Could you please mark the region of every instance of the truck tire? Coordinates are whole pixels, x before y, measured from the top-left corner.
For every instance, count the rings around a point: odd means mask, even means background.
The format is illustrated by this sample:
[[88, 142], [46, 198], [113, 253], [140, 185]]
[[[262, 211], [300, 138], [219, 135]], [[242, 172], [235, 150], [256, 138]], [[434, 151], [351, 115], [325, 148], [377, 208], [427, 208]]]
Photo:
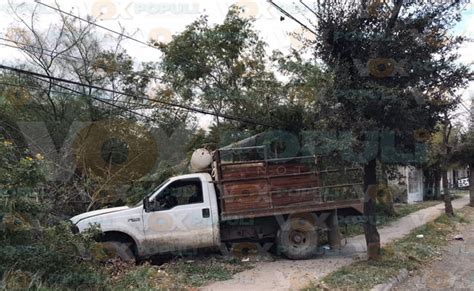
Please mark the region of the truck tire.
[[304, 215], [299, 217], [289, 217], [286, 221], [280, 228], [277, 235], [277, 244], [278, 248], [284, 255], [290, 259], [307, 259], [317, 254], [318, 248], [318, 232], [316, 227], [315, 220], [311, 219], [311, 216]]
[[136, 260], [136, 258], [133, 253], [131, 249], [131, 245], [132, 244], [123, 242], [115, 241], [106, 241], [101, 243], [103, 249], [105, 253], [105, 257], [108, 259], [119, 259], [126, 262], [132, 262]]

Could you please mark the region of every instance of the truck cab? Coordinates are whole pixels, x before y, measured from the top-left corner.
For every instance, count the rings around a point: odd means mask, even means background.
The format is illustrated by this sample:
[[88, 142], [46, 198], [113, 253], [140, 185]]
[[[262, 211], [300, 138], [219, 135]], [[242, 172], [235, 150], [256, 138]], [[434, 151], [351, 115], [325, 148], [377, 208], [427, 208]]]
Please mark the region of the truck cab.
[[141, 257], [162, 253], [182, 251], [190, 249], [218, 246], [220, 242], [219, 225], [219, 217], [215, 187], [209, 173], [198, 173], [173, 177], [167, 180], [146, 196], [142, 202], [132, 207], [118, 207], [88, 212], [70, 218], [80, 232], [93, 225], [99, 225], [103, 235], [103, 241], [107, 242], [106, 246], [115, 249], [119, 256], [125, 258], [132, 255]]

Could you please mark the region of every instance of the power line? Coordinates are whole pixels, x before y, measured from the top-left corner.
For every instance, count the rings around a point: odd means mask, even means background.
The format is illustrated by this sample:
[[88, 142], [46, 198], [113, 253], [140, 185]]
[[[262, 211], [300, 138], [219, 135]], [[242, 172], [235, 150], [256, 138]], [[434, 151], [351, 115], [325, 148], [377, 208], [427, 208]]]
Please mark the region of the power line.
[[157, 49], [159, 49], [158, 48], [145, 42], [135, 38], [127, 35], [123, 33], [118, 32], [109, 28], [98, 24], [94, 22], [89, 20], [65, 11], [60, 9], [61, 8], [51, 6], [41, 2], [39, 0], [35, 0], [35, 2], [50, 9], [54, 10], [58, 12], [72, 17], [79, 20], [95, 26], [105, 30], [112, 33], [133, 41], [137, 42], [152, 48]]
[[299, 1], [302, 5], [316, 16], [318, 15], [313, 9], [303, 2], [303, 0], [299, 0]]
[[[6, 38], [0, 37], [0, 41], [1, 40], [9, 42], [29, 48], [35, 49], [39, 51], [44, 51], [50, 53], [56, 53], [55, 51], [43, 48], [37, 47], [32, 45], [19, 42], [12, 40]], [[74, 56], [66, 54], [60, 54], [69, 58], [73, 58], [78, 60], [82, 60], [81, 58]], [[10, 47], [18, 49], [23, 49], [20, 47], [2, 43], [1, 45]], [[33, 52], [34, 52], [34, 50], [30, 50]]]
[[[50, 53], [56, 53], [55, 51], [43, 48], [42, 48], [27, 44], [11, 40], [6, 38], [0, 37], [0, 40], [7, 41], [15, 44], [18, 45], [26, 47], [25, 51], [36, 52], [33, 50], [28, 50], [28, 48], [37, 49], [35, 50], [42, 51], [40, 50]], [[80, 61], [84, 60], [82, 58], [68, 54], [58, 54], [57, 53], [56, 58], [63, 59], [67, 58], [71, 59], [75, 59]], [[136, 73], [136, 75], [146, 78], [152, 78], [150, 79], [160, 80], [160, 78], [155, 76], [150, 76]], [[18, 49], [23, 49], [20, 47], [2, 43], [0, 43], [0, 45]], [[116, 58], [114, 55], [114, 60], [116, 60]]]
[[467, 112], [471, 113], [471, 109], [470, 109], [465, 105], [463, 101], [460, 101], [460, 103], [467, 111]]
[[[94, 96], [88, 96], [91, 98], [97, 101], [117, 108], [122, 110], [127, 111], [133, 114], [155, 122], [159, 122], [157, 120], [153, 118], [134, 111], [132, 109], [125, 107], [119, 106], [113, 103], [109, 102], [110, 100], [105, 99], [96, 97]], [[0, 85], [11, 86], [16, 87], [27, 88], [38, 89], [47, 90], [41, 87], [40, 87], [25, 85], [7, 83], [3, 82], [0, 82]], [[56, 86], [70, 91], [76, 95], [81, 96], [85, 95], [81, 92], [65, 86], [56, 83], [52, 83], [53, 86]], [[141, 105], [143, 104], [131, 103], [125, 101], [115, 100], [113, 101], [116, 102], [120, 102], [129, 104], [134, 105]], [[48, 82], [48, 81], [40, 78], [34, 77], [34, 78], [44, 82]], [[53, 91], [51, 92], [60, 93], [65, 93], [62, 91]]]
[[[129, 36], [125, 34], [111, 29], [102, 25], [97, 24], [97, 23], [63, 10], [57, 7], [54, 7], [41, 2], [39, 0], [35, 0], [35, 2], [50, 9], [54, 10], [58, 12], [72, 17], [79, 20], [95, 26], [117, 35], [136, 42], [158, 50], [160, 49], [157, 47], [133, 37]], [[304, 28], [315, 35], [318, 35], [314, 31], [300, 21], [282, 8], [276, 4], [272, 0], [268, 0], [269, 3], [278, 9], [282, 13], [296, 22]]]
[[[0, 65], [0, 68], [8, 69], [26, 74], [32, 74], [41, 77], [49, 78], [49, 79], [81, 86], [86, 86], [94, 89], [101, 90], [126, 96], [148, 100], [166, 105], [180, 108], [199, 113], [236, 121], [271, 127], [273, 126], [266, 124], [247, 119], [239, 118], [225, 114], [214, 113], [203, 109], [172, 103], [135, 95], [110, 89], [100, 87], [60, 78], [40, 74], [28, 71], [2, 65]], [[116, 31], [89, 20], [65, 11], [59, 8], [48, 5], [37, 0], [34, 1], [38, 4], [66, 15], [95, 26], [125, 38], [145, 45], [152, 48], [159, 50], [158, 48], [138, 39]], [[313, 33], [314, 32], [285, 11], [280, 8], [280, 10], [288, 15], [288, 16]], [[270, 3], [276, 5], [270, 0]]]
[[[57, 7], [54, 7], [41, 2], [39, 0], [35, 0], [35, 2], [50, 9], [54, 10], [58, 12], [72, 17], [81, 21], [83, 21], [89, 24], [100, 28], [117, 35], [125, 38], [139, 43], [155, 49], [161, 52], [161, 50], [157, 47], [135, 38], [101, 25], [97, 24], [97, 23], [81, 17], [65, 11]], [[217, 115], [211, 112], [199, 112], [203, 109], [197, 109], [200, 111], [195, 111], [200, 113], [205, 114], [226, 118], [232, 120], [236, 120], [235, 117], [226, 117], [223, 115]], [[282, 9], [278, 8], [301, 25], [314, 34], [314, 32], [298, 20]], [[254, 121], [249, 121], [249, 123], [271, 127], [270, 125], [261, 124]], [[273, 4], [277, 7], [271, 0], [268, 1]], [[188, 61], [181, 57], [182, 61]], [[160, 80], [157, 76], [154, 78]]]
[[307, 26], [300, 21], [285, 10], [276, 4], [271, 0], [268, 0], [269, 3], [275, 7], [286, 16], [290, 18], [291, 19], [296, 22], [304, 28], [313, 34], [317, 36], [316, 32], [315, 32]]
[[[89, 24], [105, 30], [112, 33], [124, 38], [131, 40], [157, 50], [161, 52], [161, 50], [157, 47], [136, 38], [127, 35], [109, 28], [102, 25], [97, 24], [97, 23], [81, 17], [65, 11], [60, 9], [61, 8], [51, 6], [43, 3], [38, 0], [35, 0], [35, 2], [50, 9], [52, 9], [58, 12], [72, 17], [81, 21], [85, 22]], [[181, 60], [186, 61], [187, 61], [184, 57], [180, 57]]]
[[[1, 46], [4, 46], [16, 49], [21, 49], [17, 46], [4, 43], [0, 43]], [[0, 37], [0, 40], [4, 40], [4, 39]]]
[[183, 109], [198, 113], [219, 117], [226, 119], [257, 125], [272, 127], [272, 126], [267, 124], [248, 119], [236, 117], [226, 114], [222, 114], [216, 113], [203, 109], [160, 100], [152, 99], [148, 97], [140, 96], [121, 91], [105, 88], [90, 84], [86, 84], [79, 82], [62, 78], [51, 76], [46, 75], [13, 67], [2, 65], [0, 63], [0, 69], [4, 69], [24, 74], [38, 77], [74, 85], [86, 87], [102, 91], [121, 95], [139, 99], [147, 100], [152, 102], [159, 103], [164, 105]]
[[[50, 90], [47, 89], [39, 86], [35, 86], [22, 84], [17, 84], [2, 82], [0, 82], [0, 85], [23, 88], [35, 89], [45, 91], [49, 91], [53, 93], [60, 94], [64, 94], [65, 92], [64, 91]], [[112, 101], [118, 103], [122, 103], [131, 105], [136, 106], [141, 106], [143, 107], [138, 109], [144, 109], [152, 108], [152, 106], [148, 106], [142, 103], [138, 103], [130, 102], [122, 100], [114, 100], [106, 99], [92, 96], [88, 95], [92, 98], [96, 100], [101, 102], [104, 101]], [[79, 91], [71, 89], [71, 88], [60, 86], [59, 84], [53, 83], [52, 84], [54, 85], [73, 92], [76, 95], [84, 96], [85, 94]], [[34, 77], [32, 77], [43, 82], [48, 82], [48, 81], [40, 78]], [[127, 109], [124, 106], [123, 110]]]
[[[123, 110], [127, 111], [135, 115], [140, 116], [148, 120], [150, 120], [156, 122], [157, 122], [157, 120], [153, 118], [134, 111], [128, 108], [119, 106], [113, 103], [107, 101], [101, 98], [93, 97], [95, 96], [89, 96], [93, 99], [113, 107]], [[59, 84], [53, 83], [52, 82], [53, 85], [70, 91], [77, 94], [84, 95], [79, 91], [75, 90]], [[45, 82], [49, 82], [46, 80], [38, 79]]]
[[[43, 3], [38, 0], [35, 0], [35, 2], [50, 9], [54, 10], [58, 12], [72, 17], [79, 20], [107, 31], [117, 35], [124, 38], [131, 40], [157, 50], [161, 52], [161, 50], [157, 47], [136, 38], [127, 35], [104, 26], [97, 23], [81, 17], [65, 11], [57, 7], [54, 7]], [[180, 57], [183, 61], [187, 61], [184, 57]], [[158, 79], [160, 78], [155, 78]]]

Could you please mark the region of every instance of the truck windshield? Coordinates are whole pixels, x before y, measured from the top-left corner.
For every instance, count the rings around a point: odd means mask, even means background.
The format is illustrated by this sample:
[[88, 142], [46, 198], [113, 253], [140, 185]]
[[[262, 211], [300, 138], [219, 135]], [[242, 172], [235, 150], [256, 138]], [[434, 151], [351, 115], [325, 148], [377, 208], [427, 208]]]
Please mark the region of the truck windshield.
[[152, 195], [159, 189], [169, 181], [171, 179], [166, 179], [166, 180], [156, 187], [151, 191], [139, 202], [134, 206], [138, 206], [142, 205], [143, 201], [143, 199], [150, 197]]

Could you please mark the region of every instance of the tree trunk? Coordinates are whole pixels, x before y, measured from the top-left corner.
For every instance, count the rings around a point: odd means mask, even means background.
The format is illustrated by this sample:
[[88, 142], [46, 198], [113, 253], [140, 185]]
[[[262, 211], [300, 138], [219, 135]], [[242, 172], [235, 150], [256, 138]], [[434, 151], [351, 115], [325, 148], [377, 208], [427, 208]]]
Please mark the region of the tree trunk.
[[448, 183], [447, 172], [446, 170], [443, 170], [442, 176], [443, 190], [445, 206], [445, 213], [450, 216], [452, 216], [455, 214], [454, 213], [451, 201], [451, 197], [449, 191]]
[[378, 259], [380, 256], [380, 237], [376, 227], [376, 212], [375, 205], [377, 192], [376, 177], [376, 160], [374, 159], [364, 166], [364, 219], [365, 217], [364, 230], [367, 247], [367, 255], [369, 260]]
[[444, 155], [442, 158], [442, 174], [443, 188], [445, 207], [445, 213], [449, 216], [453, 216], [454, 213], [451, 201], [451, 197], [449, 191], [448, 181], [447, 174], [449, 163], [451, 151], [451, 147], [449, 143], [449, 139], [452, 127], [452, 125], [448, 115], [446, 111], [444, 115], [443, 138]]
[[470, 206], [474, 207], [474, 163], [469, 165], [469, 188], [470, 202]]
[[384, 213], [388, 216], [393, 217], [397, 215], [394, 206], [394, 194], [391, 190], [389, 186], [388, 187], [389, 183], [387, 175], [387, 168], [385, 164], [385, 163], [380, 162], [381, 170], [381, 175], [380, 180], [382, 180], [384, 192]]
[[423, 190], [423, 200], [429, 200], [433, 198], [433, 188], [432, 177], [426, 173], [428, 171], [424, 171]]

